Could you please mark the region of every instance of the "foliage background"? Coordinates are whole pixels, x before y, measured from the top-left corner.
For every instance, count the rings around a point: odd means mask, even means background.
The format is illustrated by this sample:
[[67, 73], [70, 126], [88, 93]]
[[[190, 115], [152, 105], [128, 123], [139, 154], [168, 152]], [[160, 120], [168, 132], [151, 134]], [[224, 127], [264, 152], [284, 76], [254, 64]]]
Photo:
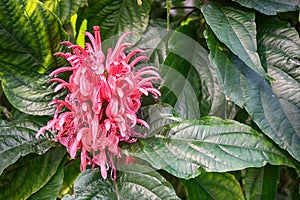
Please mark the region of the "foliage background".
[[[179, 199], [299, 199], [300, 133], [300, 21], [298, 0], [254, 0], [154, 1], [143, 0], [141, 5], [136, 0], [41, 0], [1, 0], [0, 5], [0, 156], [0, 199]], [[118, 179], [114, 181], [101, 179], [98, 169], [90, 169], [81, 173], [79, 169], [79, 160], [70, 160], [64, 148], [50, 140], [55, 136], [50, 132], [36, 139], [35, 134], [50, 118], [55, 109], [47, 104], [54, 98], [62, 98], [66, 92], [53, 93], [55, 85], [46, 83], [52, 70], [65, 65], [66, 61], [52, 55], [58, 51], [67, 51], [59, 42], [67, 40], [84, 45], [83, 30], [91, 31], [94, 25], [100, 25], [103, 45], [110, 46], [122, 32], [135, 31], [137, 36], [131, 39], [134, 48], [144, 49], [150, 58], [149, 63], [158, 68], [165, 82], [161, 90], [162, 96], [158, 103], [150, 98], [144, 98], [140, 116], [150, 124], [150, 131], [137, 127], [138, 131], [146, 135], [134, 144], [122, 144], [123, 154], [135, 156], [137, 164], [125, 166], [120, 163]]]

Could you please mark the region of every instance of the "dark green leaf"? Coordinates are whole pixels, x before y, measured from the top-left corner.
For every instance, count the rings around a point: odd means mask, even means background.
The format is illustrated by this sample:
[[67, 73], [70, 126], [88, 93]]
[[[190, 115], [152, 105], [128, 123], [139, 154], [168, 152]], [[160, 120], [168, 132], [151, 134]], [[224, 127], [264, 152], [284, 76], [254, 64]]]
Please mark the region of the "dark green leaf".
[[68, 195], [63, 198], [64, 200], [69, 199], [127, 199], [179, 199], [176, 195], [175, 191], [172, 187], [170, 183], [165, 180], [162, 176], [153, 169], [146, 166], [138, 165], [128, 165], [122, 169], [122, 171], [116, 181], [106, 180], [102, 179], [99, 170], [88, 170], [82, 173], [77, 179], [74, 186], [75, 191], [75, 195], [72, 196]]
[[72, 16], [73, 15], [78, 12], [79, 7], [84, 6], [85, 4], [85, 0], [41, 0], [49, 9], [57, 15], [63, 24], [65, 24], [69, 22]]
[[267, 76], [261, 64], [259, 56], [257, 52], [256, 35], [255, 13], [254, 11], [238, 5], [239, 4], [234, 4], [224, 5], [211, 2], [211, 3], [201, 6], [201, 10], [208, 24], [219, 40], [223, 43], [235, 54], [247, 65], [253, 70], [263, 77]]
[[0, 168], [0, 175], [6, 167], [14, 163], [22, 156], [24, 156], [30, 153], [36, 153], [41, 154], [48, 150], [53, 144], [49, 139], [54, 136], [48, 132], [42, 135], [36, 140], [35, 135], [38, 132], [39, 128], [46, 124], [46, 118], [36, 117], [31, 117], [29, 118], [20, 120], [9, 123], [4, 121], [0, 121], [0, 155], [1, 159]]
[[[300, 130], [300, 124], [298, 123], [300, 119], [300, 74], [299, 70], [300, 62], [300, 42], [299, 35], [296, 30], [285, 23], [280, 21], [277, 17], [260, 16], [258, 19], [258, 45], [263, 65], [265, 65], [269, 73], [275, 80], [271, 82], [272, 89], [281, 101], [285, 112], [299, 118], [291, 121], [295, 129], [299, 134]], [[292, 110], [294, 112], [287, 112]]]
[[260, 1], [254, 0], [232, 0], [235, 1], [246, 7], [255, 9], [262, 13], [269, 15], [275, 15], [279, 12], [295, 11], [299, 10], [300, 6], [300, 1], [298, 0], [258, 0]]
[[53, 56], [54, 53], [62, 50], [61, 45], [58, 43], [67, 38], [67, 36], [56, 16], [47, 9], [41, 2], [35, 1], [26, 1], [4, 0], [0, 2], [0, 28], [0, 78], [2, 81], [3, 90], [12, 105], [17, 108], [26, 113], [36, 115], [43, 115], [53, 113], [53, 108], [47, 108], [49, 102], [56, 94], [48, 92], [46, 87], [41, 86], [47, 78], [38, 75], [48, 73], [52, 69], [62, 65], [65, 61], [64, 60]]
[[[87, 28], [90, 32], [93, 26], [98, 25], [100, 26], [102, 41], [116, 35], [129, 31], [135, 31], [140, 34], [145, 31], [148, 24], [149, 18], [150, 9], [151, 9], [150, 1], [143, 1], [143, 5], [139, 6], [136, 0], [114, 0], [116, 1], [104, 0], [100, 1], [96, 0], [91, 0], [88, 2], [88, 6], [83, 9], [82, 8], [78, 14], [78, 24], [81, 24], [84, 19], [87, 19]], [[76, 27], [79, 28], [79, 26]]]
[[21, 158], [18, 162], [8, 168], [1, 174], [0, 179], [0, 188], [1, 192], [0, 195], [0, 199], [12, 200], [19, 199], [26, 199], [36, 192], [40, 190], [43, 186], [47, 184], [50, 179], [55, 175], [59, 166], [62, 161], [65, 154], [65, 148], [60, 147], [51, 149], [43, 155], [30, 154], [25, 157]]
[[60, 192], [58, 196], [60, 198], [66, 194], [71, 194], [73, 190], [73, 186], [76, 179], [79, 175], [81, 173], [80, 168], [81, 159], [72, 159], [67, 162], [64, 167], [63, 172], [64, 177], [63, 178], [63, 183]]
[[231, 120], [224, 120], [214, 117], [205, 117], [198, 121], [184, 121], [171, 125], [167, 128], [163, 129], [160, 133], [144, 139], [140, 138], [137, 143], [127, 145], [121, 149], [126, 154], [132, 155], [145, 160], [151, 164], [155, 169], [163, 169], [177, 177], [188, 179], [198, 176], [204, 170], [211, 172], [223, 172], [243, 169], [249, 167], [260, 167], [268, 163], [276, 165], [293, 165], [289, 159], [288, 154], [280, 149], [261, 134], [257, 132], [250, 127]]
[[33, 115], [52, 115], [55, 110], [55, 106], [49, 106], [49, 103], [54, 99], [60, 99], [65, 94], [65, 90], [58, 93], [54, 93], [54, 84], [47, 84], [48, 77], [34, 72], [26, 72], [22, 70], [17, 70], [14, 66], [7, 64], [6, 67], [5, 76], [1, 77], [3, 78], [2, 86], [3, 84], [3, 89], [7, 98], [16, 108], [25, 113]]
[[53, 176], [47, 183], [46, 185], [45, 185], [38, 191], [28, 198], [28, 200], [56, 200], [59, 192], [62, 186], [64, 177], [63, 168], [64, 162], [61, 162], [60, 166], [58, 167], [57, 171]]
[[[277, 91], [279, 89], [273, 89], [268, 82], [261, 77], [255, 72], [249, 68], [238, 58], [229, 51], [223, 44], [218, 41], [209, 29], [206, 34], [208, 44], [211, 51], [210, 56], [211, 61], [217, 70], [219, 83], [226, 95], [228, 95], [238, 105], [245, 108], [259, 128], [283, 149], [285, 149], [295, 158], [300, 162], [300, 128], [299, 123], [300, 115], [299, 108], [287, 100], [283, 99]], [[284, 78], [278, 77], [279, 80], [274, 80], [284, 83]], [[300, 74], [297, 70], [296, 74]]]
[[225, 173], [203, 173], [194, 179], [186, 180], [181, 180], [187, 192], [189, 200], [212, 200], [216, 199], [229, 200], [235, 199], [236, 200], [243, 200], [244, 196], [239, 183], [232, 174]]
[[245, 173], [245, 177], [243, 181], [245, 190], [246, 199], [250, 200], [263, 199], [267, 199], [269, 200], [276, 199], [277, 188], [278, 182], [279, 184], [280, 167], [276, 166], [266, 165], [265, 167], [261, 168], [252, 168], [246, 169]]

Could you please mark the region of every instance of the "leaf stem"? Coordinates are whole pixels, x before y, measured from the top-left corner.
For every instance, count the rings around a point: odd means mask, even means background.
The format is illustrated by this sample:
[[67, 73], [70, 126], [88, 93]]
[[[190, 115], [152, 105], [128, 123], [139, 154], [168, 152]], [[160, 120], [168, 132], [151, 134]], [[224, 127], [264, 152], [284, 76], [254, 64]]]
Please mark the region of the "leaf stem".
[[118, 186], [115, 180], [113, 180], [113, 183], [116, 191], [117, 199], [118, 200], [120, 200], [120, 196]]

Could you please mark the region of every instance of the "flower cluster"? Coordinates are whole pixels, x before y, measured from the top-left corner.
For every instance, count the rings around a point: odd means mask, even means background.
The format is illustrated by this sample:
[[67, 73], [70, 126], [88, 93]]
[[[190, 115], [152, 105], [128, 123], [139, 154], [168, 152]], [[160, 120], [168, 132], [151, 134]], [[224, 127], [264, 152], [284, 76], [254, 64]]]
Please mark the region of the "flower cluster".
[[[119, 39], [114, 49], [108, 48], [106, 57], [102, 50], [100, 34], [100, 27], [94, 26], [94, 36], [88, 32], [84, 34], [89, 38], [90, 42], [85, 44], [85, 48], [73, 44], [69, 42], [62, 42], [73, 51], [65, 53], [59, 52], [55, 54], [64, 58], [69, 62], [71, 66], [62, 67], [54, 71], [49, 75], [53, 77], [50, 81], [59, 83], [54, 90], [57, 91], [63, 88], [67, 88], [69, 92], [64, 100], [55, 99], [50, 103], [56, 105], [56, 110], [53, 119], [40, 129], [36, 136], [37, 137], [47, 130], [51, 130], [57, 133], [56, 139], [66, 147], [71, 157], [75, 158], [78, 150], [81, 150], [81, 170], [85, 170], [87, 165], [96, 166], [100, 166], [101, 175], [106, 180], [107, 174], [108, 167], [112, 169], [114, 180], [116, 177], [116, 168], [113, 160], [113, 156], [121, 157], [121, 151], [118, 144], [121, 140], [130, 143], [135, 142], [138, 134], [132, 128], [138, 123], [144, 126], [148, 127], [147, 123], [136, 116], [137, 112], [141, 106], [141, 96], [152, 93], [156, 99], [160, 94], [158, 90], [154, 88], [152, 82], [155, 80], [161, 80], [156, 68], [148, 66], [135, 71], [134, 68], [136, 64], [142, 60], [149, 59], [145, 56], [141, 56], [142, 50], [134, 50], [127, 55], [123, 52], [131, 43], [122, 43], [131, 32], [123, 34]], [[71, 72], [68, 82], [60, 79], [57, 75], [63, 72]]]

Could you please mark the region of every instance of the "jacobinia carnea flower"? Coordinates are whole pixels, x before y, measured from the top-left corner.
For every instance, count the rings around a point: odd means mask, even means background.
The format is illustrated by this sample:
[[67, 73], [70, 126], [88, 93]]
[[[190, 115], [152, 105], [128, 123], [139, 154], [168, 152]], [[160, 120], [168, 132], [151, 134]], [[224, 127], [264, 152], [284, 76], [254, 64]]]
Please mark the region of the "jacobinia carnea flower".
[[[66, 147], [71, 157], [75, 158], [78, 150], [81, 150], [81, 170], [85, 170], [87, 165], [96, 166], [100, 166], [101, 175], [105, 180], [107, 177], [107, 170], [111, 168], [114, 180], [116, 177], [116, 168], [113, 157], [121, 157], [121, 150], [118, 145], [120, 141], [131, 143], [135, 142], [138, 135], [133, 129], [136, 124], [148, 127], [146, 122], [138, 118], [136, 114], [141, 106], [141, 96], [151, 93], [156, 99], [161, 93], [154, 88], [152, 82], [155, 80], [161, 80], [156, 68], [150, 66], [144, 67], [138, 70], [134, 70], [135, 65], [148, 57], [140, 55], [142, 50], [134, 50], [126, 55], [124, 51], [131, 43], [123, 43], [124, 40], [131, 32], [123, 34], [119, 39], [114, 49], [108, 48], [106, 57], [102, 50], [100, 34], [100, 27], [94, 26], [94, 36], [88, 32], [85, 33], [91, 43], [86, 43], [85, 48], [73, 44], [69, 42], [62, 42], [73, 51], [65, 53], [59, 52], [55, 54], [64, 58], [71, 64], [53, 71], [49, 76], [54, 77], [50, 80], [59, 84], [55, 87], [55, 92], [66, 87], [69, 92], [64, 100], [55, 99], [50, 103], [56, 106], [56, 110], [53, 119], [48, 122], [46, 126], [42, 127], [37, 134], [37, 137], [47, 130], [51, 130], [57, 133], [56, 140]], [[63, 72], [71, 72], [68, 82], [57, 77]]]

